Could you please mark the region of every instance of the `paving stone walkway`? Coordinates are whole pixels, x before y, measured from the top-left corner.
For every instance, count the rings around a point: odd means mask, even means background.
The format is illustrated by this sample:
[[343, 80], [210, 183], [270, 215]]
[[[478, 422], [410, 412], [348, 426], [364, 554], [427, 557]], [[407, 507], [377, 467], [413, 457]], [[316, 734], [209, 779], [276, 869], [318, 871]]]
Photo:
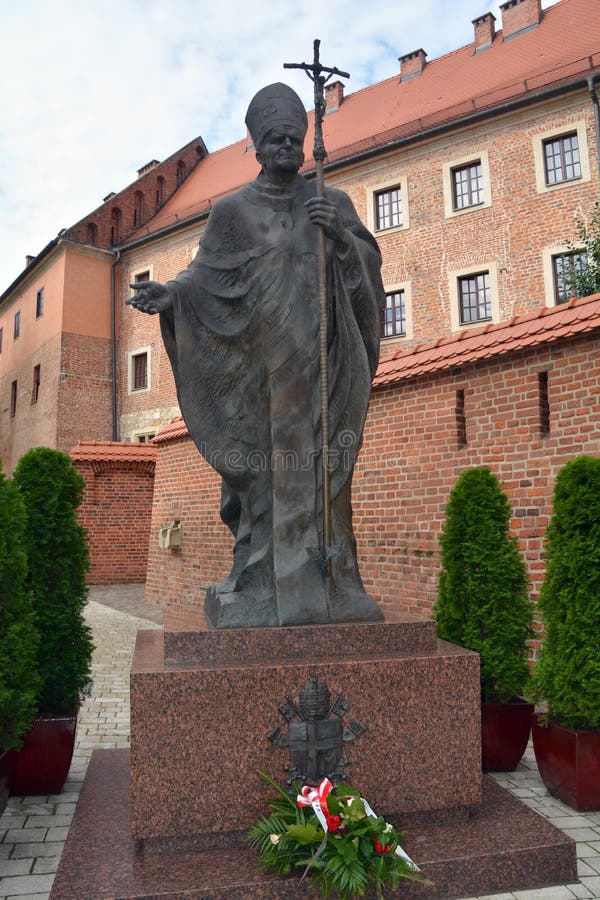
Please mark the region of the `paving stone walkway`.
[[[78, 728], [76, 750], [67, 782], [61, 795], [9, 799], [7, 810], [0, 818], [0, 900], [47, 900], [77, 801], [91, 752], [95, 748], [126, 747], [129, 742], [129, 669], [136, 633], [139, 628], [160, 627], [161, 610], [144, 606], [142, 585], [92, 587], [86, 615], [93, 632], [96, 647], [93, 660], [93, 692], [82, 707]], [[548, 795], [539, 777], [530, 747], [517, 772], [495, 776], [501, 784], [576, 840], [580, 883], [541, 889], [494, 895], [494, 900], [572, 900], [576, 898], [600, 899], [600, 812], [581, 814]], [[488, 896], [477, 900], [493, 900]]]

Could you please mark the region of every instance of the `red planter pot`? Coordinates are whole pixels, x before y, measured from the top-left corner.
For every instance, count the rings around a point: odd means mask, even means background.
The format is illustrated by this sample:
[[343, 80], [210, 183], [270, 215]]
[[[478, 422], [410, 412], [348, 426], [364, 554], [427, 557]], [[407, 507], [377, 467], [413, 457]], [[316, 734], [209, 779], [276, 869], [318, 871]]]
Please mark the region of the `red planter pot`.
[[482, 768], [486, 771], [512, 771], [517, 768], [526, 748], [530, 733], [534, 706], [520, 697], [508, 703], [500, 703], [482, 702], [481, 708], [482, 718]]
[[6, 807], [7, 800], [13, 786], [16, 771], [17, 753], [16, 749], [7, 751], [0, 751], [0, 816]]
[[40, 716], [36, 718], [30, 731], [25, 737], [23, 746], [18, 752], [15, 780], [11, 791], [16, 795], [39, 795], [60, 793], [67, 777], [73, 755], [77, 716]]
[[542, 780], [550, 793], [579, 811], [600, 810], [600, 732], [569, 729], [549, 720], [546, 728], [539, 724], [540, 715], [534, 715], [532, 729], [534, 751]]

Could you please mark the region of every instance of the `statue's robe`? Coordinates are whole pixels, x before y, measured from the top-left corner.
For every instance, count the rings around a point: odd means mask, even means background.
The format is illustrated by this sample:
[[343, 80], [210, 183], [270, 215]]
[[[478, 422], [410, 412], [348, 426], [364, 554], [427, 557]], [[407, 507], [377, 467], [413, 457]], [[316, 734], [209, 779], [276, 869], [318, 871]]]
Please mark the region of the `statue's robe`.
[[350, 235], [350, 246], [343, 254], [328, 240], [330, 453], [333, 554], [326, 577], [321, 557], [322, 527], [321, 423], [317, 233], [303, 204], [315, 194], [315, 185], [299, 175], [286, 191], [268, 184], [261, 175], [255, 182], [215, 203], [196, 256], [189, 268], [167, 284], [173, 307], [161, 315], [162, 334], [173, 368], [182, 415], [200, 452], [223, 478], [222, 517], [235, 536], [233, 569], [225, 583], [209, 588], [205, 608], [210, 620], [219, 627], [281, 625], [381, 619], [378, 605], [365, 594], [357, 567], [350, 500], [351, 476], [361, 437], [379, 352], [379, 309], [384, 300], [378, 245], [360, 221], [348, 196], [339, 190], [326, 189]]

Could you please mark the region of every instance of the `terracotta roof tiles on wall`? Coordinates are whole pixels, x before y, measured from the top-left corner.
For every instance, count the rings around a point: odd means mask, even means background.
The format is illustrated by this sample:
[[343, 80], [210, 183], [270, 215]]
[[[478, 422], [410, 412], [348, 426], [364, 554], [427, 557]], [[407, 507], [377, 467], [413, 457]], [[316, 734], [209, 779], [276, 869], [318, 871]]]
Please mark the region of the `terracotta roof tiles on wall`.
[[543, 308], [533, 314], [518, 316], [507, 322], [488, 325], [481, 329], [464, 331], [452, 336], [443, 338], [433, 344], [417, 346], [407, 350], [400, 350], [382, 358], [374, 382], [374, 387], [381, 387], [410, 378], [472, 363], [513, 352], [522, 351], [549, 342], [600, 329], [600, 293], [587, 298], [573, 299], [569, 303], [557, 307]]
[[76, 461], [103, 462], [108, 463], [112, 462], [119, 463], [126, 462], [139, 463], [156, 462], [156, 448], [150, 443], [137, 443], [105, 441], [79, 441], [70, 453], [71, 458]]

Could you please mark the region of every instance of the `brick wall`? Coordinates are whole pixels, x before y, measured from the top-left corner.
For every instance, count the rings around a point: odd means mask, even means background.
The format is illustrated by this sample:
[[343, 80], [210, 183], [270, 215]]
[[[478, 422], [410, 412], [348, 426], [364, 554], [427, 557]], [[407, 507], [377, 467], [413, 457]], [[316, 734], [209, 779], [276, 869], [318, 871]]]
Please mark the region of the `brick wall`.
[[93, 584], [126, 583], [144, 582], [146, 573], [154, 477], [154, 462], [147, 458], [136, 460], [105, 459], [104, 444], [99, 444], [97, 458], [77, 459], [78, 447], [73, 450], [74, 465], [86, 481], [83, 501], [78, 513], [80, 524], [88, 530], [91, 568], [88, 574], [88, 583]]
[[61, 370], [59, 376], [56, 447], [68, 453], [80, 439], [93, 440], [110, 440], [112, 430], [111, 409], [111, 343], [108, 339], [82, 335], [63, 333]]
[[[353, 502], [361, 571], [368, 591], [381, 602], [427, 618], [435, 599], [439, 568], [438, 537], [450, 491], [462, 469], [487, 464], [499, 478], [513, 508], [512, 526], [529, 569], [532, 598], [537, 599], [544, 569], [543, 535], [550, 516], [553, 485], [558, 468], [569, 458], [580, 453], [600, 454], [600, 345], [596, 336], [552, 342], [537, 350], [526, 351], [399, 383], [373, 392], [363, 446], [353, 481]], [[166, 627], [195, 627], [207, 585], [225, 576], [229, 569], [231, 540], [219, 520], [219, 480], [198, 455], [191, 440], [179, 438], [159, 444], [148, 573], [148, 598], [167, 605]], [[172, 518], [180, 518], [185, 532], [182, 551], [158, 551], [156, 532]], [[547, 371], [550, 412], [550, 433], [542, 437], [538, 373]], [[457, 446], [456, 391], [464, 389], [467, 445]]]
[[[160, 603], [165, 606], [164, 618], [166, 627], [171, 630], [198, 628], [202, 621], [201, 611], [207, 586], [225, 579], [231, 567], [232, 536], [219, 517], [220, 495], [220, 479], [200, 455], [190, 437], [178, 437], [164, 440], [159, 437], [157, 444], [157, 456], [146, 588], [146, 601]], [[177, 519], [183, 523], [183, 543], [181, 549], [160, 549], [158, 541], [158, 530]]]

